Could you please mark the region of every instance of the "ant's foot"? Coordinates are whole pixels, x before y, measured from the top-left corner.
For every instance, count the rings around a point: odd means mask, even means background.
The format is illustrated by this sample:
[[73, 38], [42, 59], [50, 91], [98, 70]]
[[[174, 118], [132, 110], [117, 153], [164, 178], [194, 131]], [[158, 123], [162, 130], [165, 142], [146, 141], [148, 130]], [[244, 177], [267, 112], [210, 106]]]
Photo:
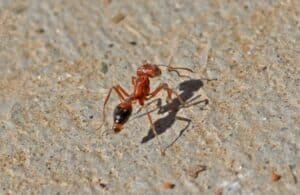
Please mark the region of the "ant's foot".
[[166, 102], [167, 104], [171, 104], [172, 100], [171, 98], [166, 98]]

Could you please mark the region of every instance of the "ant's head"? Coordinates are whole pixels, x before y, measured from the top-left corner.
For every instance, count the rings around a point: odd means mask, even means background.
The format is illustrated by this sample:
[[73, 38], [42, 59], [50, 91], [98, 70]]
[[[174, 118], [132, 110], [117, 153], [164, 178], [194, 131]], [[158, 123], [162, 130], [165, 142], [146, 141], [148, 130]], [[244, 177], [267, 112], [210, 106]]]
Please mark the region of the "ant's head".
[[159, 67], [157, 65], [151, 64], [143, 64], [142, 66], [137, 69], [137, 75], [140, 76], [148, 76], [152, 78], [158, 76], [162, 75], [161, 74], [161, 71]]
[[121, 131], [123, 127], [123, 126], [128, 120], [132, 112], [132, 107], [131, 103], [125, 102], [121, 102], [123, 103], [118, 104], [115, 109], [113, 115], [114, 124], [113, 127], [114, 132], [117, 133]]

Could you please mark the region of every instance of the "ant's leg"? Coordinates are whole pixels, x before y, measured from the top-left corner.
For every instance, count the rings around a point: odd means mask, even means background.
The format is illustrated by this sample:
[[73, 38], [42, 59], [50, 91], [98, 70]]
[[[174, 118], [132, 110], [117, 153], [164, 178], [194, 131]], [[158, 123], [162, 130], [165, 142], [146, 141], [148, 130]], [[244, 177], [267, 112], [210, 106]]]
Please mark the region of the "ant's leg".
[[[118, 94], [121, 99], [124, 100], [125, 99], [124, 96], [127, 97], [130, 95], [119, 85], [117, 85], [113, 87]], [[120, 97], [120, 94], [123, 93], [122, 96], [123, 94], [123, 98]]]
[[175, 94], [179, 101], [183, 106], [184, 108], [185, 104], [185, 103], [182, 99], [173, 89], [169, 87], [167, 83], [161, 83], [154, 91], [150, 93], [150, 95], [146, 98], [149, 99], [150, 99], [154, 97], [162, 90], [166, 90], [167, 92], [168, 98], [167, 96], [167, 101], [170, 101], [172, 97], [172, 94]]
[[101, 129], [105, 122], [106, 117], [105, 112], [106, 105], [110, 97], [112, 90], [114, 90], [117, 94], [120, 99], [124, 101], [126, 96], [127, 98], [129, 95], [120, 85], [116, 85], [116, 86], [111, 87], [106, 97], [103, 105], [103, 109], [102, 114], [103, 118], [102, 122], [100, 126], [100, 127], [96, 130]]
[[134, 76], [132, 76], [131, 81], [132, 81], [132, 85], [135, 85], [136, 81], [136, 77]]
[[[135, 114], [136, 116], [131, 117], [130, 121], [131, 120], [135, 120], [133, 119], [139, 118], [145, 116], [148, 112], [149, 114], [157, 110], [161, 105], [161, 100], [160, 98], [158, 99], [154, 99], [154, 100], [139, 108]], [[151, 111], [146, 111], [146, 113], [141, 113], [143, 114], [138, 115], [142, 110], [145, 107], [147, 107], [153, 103], [155, 103], [156, 101], [156, 107], [150, 110]]]
[[150, 113], [147, 111], [147, 115], [150, 122], [151, 128], [151, 129], [153, 132], [156, 138], [160, 148], [161, 154], [163, 157], [165, 154], [165, 150], [163, 150], [162, 145], [158, 136], [158, 134], [153, 123]]
[[[155, 99], [151, 101], [144, 105], [147, 107], [149, 107], [151, 104], [156, 103], [156, 107], [155, 105], [156, 108], [150, 111], [150, 113], [154, 111], [161, 106], [162, 102], [161, 104], [161, 99], [159, 99], [161, 98]], [[136, 112], [135, 114], [137, 114], [141, 112], [143, 108], [144, 107], [140, 107]], [[146, 100], [148, 100], [147, 98]]]

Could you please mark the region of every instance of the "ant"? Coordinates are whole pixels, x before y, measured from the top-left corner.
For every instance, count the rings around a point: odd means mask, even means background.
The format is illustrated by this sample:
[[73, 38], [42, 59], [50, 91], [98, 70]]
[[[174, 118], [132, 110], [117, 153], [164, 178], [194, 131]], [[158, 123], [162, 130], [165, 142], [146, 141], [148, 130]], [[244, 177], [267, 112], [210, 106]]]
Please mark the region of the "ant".
[[[165, 65], [160, 65], [145, 63], [136, 70], [136, 76], [132, 76], [133, 92], [130, 94], [119, 85], [111, 87], [106, 97], [104, 102], [102, 116], [103, 114], [103, 121], [98, 130], [103, 126], [106, 117], [105, 112], [106, 105], [110, 97], [112, 91], [114, 90], [117, 94], [121, 102], [115, 107], [113, 114], [113, 125], [112, 129], [115, 133], [119, 133], [123, 128], [124, 125], [128, 120], [131, 115], [134, 104], [138, 102], [141, 106], [144, 106], [144, 102], [151, 99], [157, 95], [160, 91], [165, 90], [167, 93], [167, 102], [169, 103], [172, 98], [172, 94], [176, 95], [180, 103], [184, 106], [185, 104], [181, 97], [166, 83], [162, 83], [155, 89], [151, 93], [150, 88], [150, 79], [161, 75], [161, 70], [158, 66], [167, 66]], [[160, 146], [161, 154], [164, 155], [164, 151], [159, 140], [157, 132], [153, 124], [152, 119], [149, 112], [146, 113], [150, 122], [151, 128], [154, 134], [157, 139]], [[189, 71], [193, 72], [191, 69], [180, 67], [175, 68], [168, 65], [167, 68], [168, 72], [175, 71], [178, 76], [185, 76], [180, 74], [177, 70], [180, 69]]]

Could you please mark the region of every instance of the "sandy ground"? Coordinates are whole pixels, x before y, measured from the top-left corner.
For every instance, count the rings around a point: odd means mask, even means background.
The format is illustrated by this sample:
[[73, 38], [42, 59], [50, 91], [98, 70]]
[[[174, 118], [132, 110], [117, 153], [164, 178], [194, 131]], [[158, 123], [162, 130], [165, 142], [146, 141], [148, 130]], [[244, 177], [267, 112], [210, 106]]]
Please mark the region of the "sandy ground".
[[[292, 0], [273, 1], [177, 0], [166, 1], [66, 0], [47, 1], [43, 0], [0, 0], [0, 194], [124, 194], [300, 194], [300, 46], [300, 1]], [[113, 134], [111, 130], [113, 109], [119, 101], [116, 95], [112, 95], [107, 107], [107, 121], [102, 129], [97, 129], [101, 123], [104, 98], [112, 85], [120, 84], [131, 93], [131, 77], [144, 61], [159, 64], [170, 64], [194, 69], [194, 73], [181, 72], [190, 77], [179, 77], [173, 72], [163, 71], [162, 77], [151, 80], [151, 89], [161, 82], [167, 82], [191, 106], [184, 108], [180, 106], [176, 97], [168, 105], [165, 100], [167, 94], [161, 93], [147, 108], [151, 113], [166, 155], [161, 157], [158, 143], [151, 133], [150, 125], [143, 109], [136, 105], [132, 116], [121, 133]]]

